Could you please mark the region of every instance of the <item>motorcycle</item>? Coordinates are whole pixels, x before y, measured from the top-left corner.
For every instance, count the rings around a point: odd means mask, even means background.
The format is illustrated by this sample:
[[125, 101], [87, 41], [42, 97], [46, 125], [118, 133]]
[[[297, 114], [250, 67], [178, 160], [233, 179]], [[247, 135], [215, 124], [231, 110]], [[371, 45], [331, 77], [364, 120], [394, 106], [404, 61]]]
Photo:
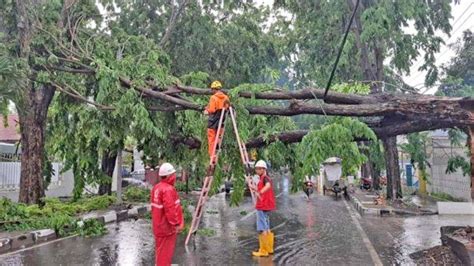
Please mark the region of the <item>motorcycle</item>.
[[368, 178], [361, 178], [360, 189], [364, 189], [367, 190], [371, 189], [372, 185], [372, 180]]
[[314, 190], [314, 186], [313, 182], [309, 181], [305, 181], [304, 183], [303, 190], [307, 196], [309, 200], [310, 195], [313, 194]]

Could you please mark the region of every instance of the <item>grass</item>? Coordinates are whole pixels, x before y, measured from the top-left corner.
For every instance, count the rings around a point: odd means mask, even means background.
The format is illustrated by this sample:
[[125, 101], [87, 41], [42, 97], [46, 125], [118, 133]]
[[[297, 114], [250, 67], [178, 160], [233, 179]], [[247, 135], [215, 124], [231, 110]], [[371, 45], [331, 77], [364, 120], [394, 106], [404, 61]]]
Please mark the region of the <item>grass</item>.
[[216, 231], [212, 229], [208, 228], [201, 228], [203, 229], [198, 229], [197, 234], [201, 236], [211, 237], [215, 235], [216, 233]]
[[[200, 188], [200, 186], [196, 179], [192, 179], [188, 181], [188, 183], [189, 191], [193, 191], [199, 188]], [[186, 182], [182, 182], [178, 181], [175, 183], [175, 187], [177, 191], [181, 192], [185, 192], [186, 190]]]
[[15, 203], [8, 199], [4, 198], [0, 199], [0, 231], [34, 230], [50, 228], [54, 230], [60, 236], [64, 236], [77, 233], [83, 235], [99, 235], [105, 233], [106, 229], [102, 224], [95, 222], [91, 222], [77, 223], [81, 220], [77, 216], [80, 214], [96, 210], [102, 210], [107, 208], [116, 202], [115, 196], [101, 196], [89, 197], [75, 201], [63, 202], [56, 198], [46, 198], [42, 207], [36, 204], [31, 205], [27, 205], [20, 203]]
[[457, 198], [450, 195], [446, 193], [440, 193], [432, 192], [434, 193], [430, 193], [430, 196], [435, 199], [439, 201], [447, 201], [458, 202], [462, 202], [465, 200]]
[[149, 202], [150, 200], [150, 189], [137, 187], [135, 186], [130, 186], [125, 189], [125, 190], [123, 194], [123, 200], [129, 202]]

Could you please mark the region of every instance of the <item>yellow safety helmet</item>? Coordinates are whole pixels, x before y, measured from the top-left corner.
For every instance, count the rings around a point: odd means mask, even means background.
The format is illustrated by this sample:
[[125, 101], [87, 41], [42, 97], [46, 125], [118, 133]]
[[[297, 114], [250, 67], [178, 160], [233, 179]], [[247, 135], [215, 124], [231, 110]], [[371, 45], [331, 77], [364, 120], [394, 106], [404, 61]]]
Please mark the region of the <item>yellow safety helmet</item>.
[[211, 84], [211, 89], [221, 89], [222, 87], [222, 85], [220, 81], [213, 81]]

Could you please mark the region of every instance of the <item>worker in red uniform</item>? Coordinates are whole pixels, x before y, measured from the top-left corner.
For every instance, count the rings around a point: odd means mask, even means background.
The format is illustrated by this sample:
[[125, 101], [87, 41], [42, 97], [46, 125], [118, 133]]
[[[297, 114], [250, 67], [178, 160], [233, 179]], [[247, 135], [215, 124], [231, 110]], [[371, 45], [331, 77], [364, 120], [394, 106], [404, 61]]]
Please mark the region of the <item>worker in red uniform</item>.
[[[216, 140], [217, 132], [220, 118], [222, 110], [228, 108], [230, 105], [230, 101], [228, 96], [221, 91], [223, 85], [218, 81], [213, 81], [210, 86], [213, 94], [210, 98], [209, 103], [204, 112], [204, 113], [208, 115], [207, 136], [208, 134], [208, 148], [209, 156], [213, 159], [213, 151]], [[223, 133], [223, 127], [220, 132], [221, 137]]]
[[252, 252], [252, 256], [263, 257], [269, 256], [269, 254], [273, 254], [274, 248], [274, 234], [271, 232], [270, 227], [269, 212], [275, 209], [276, 207], [275, 197], [273, 191], [272, 180], [267, 174], [267, 165], [265, 161], [259, 160], [255, 165], [255, 169], [256, 173], [259, 177], [259, 181], [256, 187], [251, 188], [256, 193], [257, 199], [256, 205], [257, 215], [257, 230], [259, 233], [259, 250]]
[[161, 179], [159, 183], [155, 185], [151, 193], [151, 202], [153, 231], [156, 245], [155, 250], [155, 265], [160, 266], [167, 266], [171, 264], [176, 242], [177, 234], [183, 230], [184, 226], [184, 221], [182, 209], [177, 191], [174, 186], [176, 178], [176, 170], [170, 163], [165, 163], [160, 166], [158, 175]]

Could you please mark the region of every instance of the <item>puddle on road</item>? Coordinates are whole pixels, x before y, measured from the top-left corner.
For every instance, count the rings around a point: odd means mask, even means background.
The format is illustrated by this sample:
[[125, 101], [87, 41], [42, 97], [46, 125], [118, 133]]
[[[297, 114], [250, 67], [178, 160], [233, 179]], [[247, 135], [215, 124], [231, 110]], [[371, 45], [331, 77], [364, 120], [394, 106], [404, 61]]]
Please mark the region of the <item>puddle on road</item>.
[[[371, 259], [360, 235], [352, 221], [342, 200], [316, 195], [309, 202], [301, 194], [289, 195], [289, 179], [275, 180], [275, 194], [284, 193], [277, 201], [278, 210], [270, 214], [271, 225], [275, 228], [275, 254], [269, 258], [252, 258], [251, 251], [257, 249], [258, 243], [255, 227], [255, 214], [243, 219], [242, 210], [249, 216], [253, 210], [249, 199], [239, 207], [229, 208], [229, 202], [223, 194], [217, 195], [210, 200], [202, 220], [202, 226], [214, 230], [215, 234], [210, 237], [197, 235], [188, 247], [184, 246], [185, 235], [181, 235], [178, 239], [173, 262], [182, 265], [355, 265], [371, 265]], [[57, 265], [61, 264], [74, 265], [154, 265], [154, 240], [149, 220], [136, 220], [109, 226], [109, 234], [98, 238], [72, 238], [14, 254], [0, 261], [9, 265]], [[440, 244], [439, 227], [443, 225], [459, 225], [474, 224], [473, 218], [464, 217], [421, 216], [408, 218], [392, 217], [363, 217], [360, 221], [382, 260], [389, 264], [408, 263], [408, 255], [413, 252]]]

